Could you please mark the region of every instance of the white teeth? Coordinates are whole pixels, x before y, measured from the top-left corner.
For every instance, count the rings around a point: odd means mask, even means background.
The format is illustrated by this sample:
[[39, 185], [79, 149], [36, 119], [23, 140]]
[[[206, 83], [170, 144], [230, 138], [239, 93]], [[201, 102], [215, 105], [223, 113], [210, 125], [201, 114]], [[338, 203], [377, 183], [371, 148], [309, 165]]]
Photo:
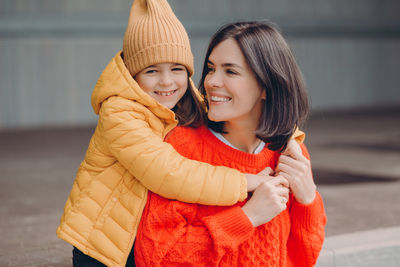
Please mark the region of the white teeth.
[[164, 92], [160, 91], [156, 91], [155, 93], [162, 96], [169, 96], [173, 94], [175, 94], [173, 93], [177, 90], [173, 90], [173, 91]]
[[226, 97], [212, 96], [211, 95], [211, 100], [217, 102], [226, 102], [230, 101], [230, 98]]

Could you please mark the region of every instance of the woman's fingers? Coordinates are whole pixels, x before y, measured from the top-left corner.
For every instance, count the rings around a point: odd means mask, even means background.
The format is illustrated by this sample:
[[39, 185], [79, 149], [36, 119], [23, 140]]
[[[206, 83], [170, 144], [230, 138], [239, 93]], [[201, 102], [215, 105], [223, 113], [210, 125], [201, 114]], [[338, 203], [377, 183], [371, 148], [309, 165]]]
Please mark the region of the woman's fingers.
[[276, 170], [276, 173], [285, 177], [285, 178], [289, 180], [289, 183], [292, 183], [295, 178], [299, 179], [309, 172], [310, 172], [311, 175], [311, 167], [310, 163], [307, 159], [304, 161], [295, 160], [289, 156], [281, 155], [278, 162]]
[[281, 175], [277, 175], [279, 176], [273, 177], [275, 178], [271, 180], [271, 184], [275, 186], [278, 186], [279, 185], [283, 187], [289, 188], [289, 183], [287, 179], [283, 176]]
[[287, 147], [283, 153], [281, 154], [284, 155], [289, 156], [293, 158], [294, 159], [302, 161], [307, 160], [307, 158], [303, 155], [302, 150], [300, 146], [296, 141], [292, 139], [292, 140], [289, 141]]
[[287, 181], [288, 179], [289, 184], [292, 184], [293, 180], [296, 177], [300, 175], [296, 168], [293, 167], [287, 164], [281, 162], [277, 164], [276, 173], [280, 176], [284, 177]]
[[316, 192], [316, 186], [312, 176], [311, 165], [308, 159], [298, 160], [289, 156], [285, 155], [281, 155], [277, 165], [276, 170], [277, 175], [282, 176], [288, 180], [291, 189], [297, 201], [303, 204], [309, 204], [314, 200]]
[[285, 155], [281, 155], [279, 158], [278, 162], [278, 166], [281, 163], [292, 167], [293, 168], [297, 168], [299, 169], [303, 167], [304, 163], [303, 161], [297, 160], [289, 156]]

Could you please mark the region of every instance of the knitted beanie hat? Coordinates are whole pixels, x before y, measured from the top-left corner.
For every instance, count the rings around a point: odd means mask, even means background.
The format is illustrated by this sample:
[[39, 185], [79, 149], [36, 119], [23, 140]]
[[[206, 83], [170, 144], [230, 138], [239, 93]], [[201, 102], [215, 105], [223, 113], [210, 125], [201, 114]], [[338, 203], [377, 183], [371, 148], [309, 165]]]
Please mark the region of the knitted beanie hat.
[[134, 0], [131, 10], [129, 19], [123, 42], [123, 50], [124, 62], [132, 77], [145, 68], [152, 65], [162, 63], [178, 63], [183, 65], [187, 68], [190, 77], [193, 73], [193, 57], [190, 46], [189, 37], [183, 26], [173, 12], [166, 0]]

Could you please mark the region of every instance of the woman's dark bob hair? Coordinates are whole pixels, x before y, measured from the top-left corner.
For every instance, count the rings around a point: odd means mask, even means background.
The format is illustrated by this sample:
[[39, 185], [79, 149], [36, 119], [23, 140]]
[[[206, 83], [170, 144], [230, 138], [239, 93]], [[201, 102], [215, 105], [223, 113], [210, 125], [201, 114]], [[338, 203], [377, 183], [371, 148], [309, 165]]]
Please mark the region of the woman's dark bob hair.
[[[254, 73], [261, 88], [266, 91], [266, 97], [256, 135], [260, 139], [267, 143], [269, 149], [283, 151], [294, 132], [297, 126], [301, 126], [307, 117], [309, 109], [308, 99], [302, 74], [288, 45], [280, 33], [271, 23], [263, 21], [257, 22], [241, 22], [231, 23], [224, 26], [217, 31], [212, 38], [207, 51], [204, 63], [202, 75], [199, 88], [202, 94], [205, 95], [204, 81], [208, 71], [207, 64], [211, 53], [216, 46], [225, 40], [232, 39], [236, 41], [240, 48], [249, 66]], [[227, 131], [224, 128], [224, 122], [215, 122], [208, 120], [208, 127], [218, 132], [223, 133]]]

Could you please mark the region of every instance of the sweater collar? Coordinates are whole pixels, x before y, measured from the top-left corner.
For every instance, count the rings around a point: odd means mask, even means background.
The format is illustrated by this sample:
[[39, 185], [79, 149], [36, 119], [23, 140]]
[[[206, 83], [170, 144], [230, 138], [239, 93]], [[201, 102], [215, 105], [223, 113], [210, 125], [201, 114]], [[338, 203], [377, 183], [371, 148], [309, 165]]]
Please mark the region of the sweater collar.
[[226, 144], [222, 141], [217, 138], [206, 126], [202, 126], [199, 130], [201, 134], [203, 134], [213, 148], [214, 153], [222, 153], [223, 157], [227, 158], [233, 162], [236, 162], [240, 164], [247, 165], [250, 169], [259, 170], [263, 167], [270, 166], [274, 168], [280, 153], [273, 151], [269, 150], [267, 146], [265, 146], [260, 153], [256, 154], [247, 153], [234, 148]]

